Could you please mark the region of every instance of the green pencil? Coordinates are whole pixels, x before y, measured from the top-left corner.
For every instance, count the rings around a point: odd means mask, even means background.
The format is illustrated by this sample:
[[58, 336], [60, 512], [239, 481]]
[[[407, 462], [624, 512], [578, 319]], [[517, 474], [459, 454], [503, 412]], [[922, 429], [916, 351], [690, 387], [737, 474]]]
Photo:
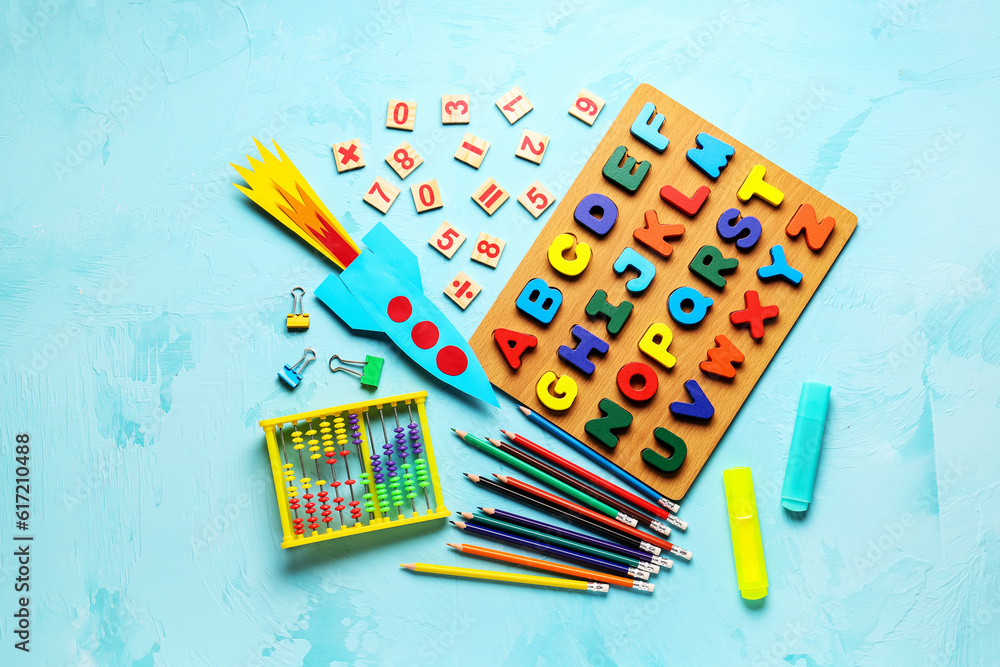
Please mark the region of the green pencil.
[[633, 528], [637, 526], [637, 521], [614, 508], [585, 494], [544, 472], [514, 457], [494, 446], [486, 440], [465, 432], [452, 428], [455, 433], [467, 443], [521, 471], [573, 498], [599, 512]]
[[506, 532], [526, 537], [537, 541], [544, 542], [577, 552], [618, 563], [654, 574], [659, 572], [659, 566], [654, 564], [571, 540], [528, 528], [487, 516], [479, 516], [469, 512], [462, 512], [461, 516], [472, 522]]

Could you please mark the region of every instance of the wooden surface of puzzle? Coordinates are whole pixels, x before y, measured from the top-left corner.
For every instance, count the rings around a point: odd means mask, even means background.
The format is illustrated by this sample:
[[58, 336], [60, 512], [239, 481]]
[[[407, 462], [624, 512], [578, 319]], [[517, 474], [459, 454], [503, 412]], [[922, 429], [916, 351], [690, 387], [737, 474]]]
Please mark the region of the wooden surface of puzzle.
[[[657, 90], [643, 83], [635, 90], [470, 340], [492, 383], [672, 499], [682, 499], [856, 227], [858, 217]], [[538, 338], [513, 364], [493, 335], [502, 328]], [[575, 104], [582, 113], [591, 111], [591, 103]]]

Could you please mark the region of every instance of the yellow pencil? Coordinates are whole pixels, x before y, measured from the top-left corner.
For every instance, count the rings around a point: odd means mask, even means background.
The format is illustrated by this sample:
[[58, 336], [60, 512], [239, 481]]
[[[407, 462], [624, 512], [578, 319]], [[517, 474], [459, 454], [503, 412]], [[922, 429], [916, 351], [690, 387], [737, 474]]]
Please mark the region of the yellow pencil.
[[570, 589], [596, 593], [606, 593], [609, 589], [608, 584], [560, 578], [494, 571], [421, 563], [407, 563], [400, 566], [416, 572], [431, 574], [498, 581], [531, 585]]

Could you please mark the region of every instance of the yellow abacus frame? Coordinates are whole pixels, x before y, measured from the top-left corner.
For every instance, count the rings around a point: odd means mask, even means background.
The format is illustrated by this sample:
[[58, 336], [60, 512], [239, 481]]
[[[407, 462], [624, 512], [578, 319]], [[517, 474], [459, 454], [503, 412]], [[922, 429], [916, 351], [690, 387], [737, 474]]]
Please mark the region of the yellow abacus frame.
[[[260, 421], [259, 425], [263, 428], [276, 492], [283, 535], [282, 548], [286, 548], [399, 526], [424, 522], [449, 517], [449, 512], [444, 504], [424, 406], [427, 392], [418, 392], [285, 416]], [[393, 519], [382, 515], [376, 503], [374, 510], [375, 518], [365, 525], [357, 523], [349, 527], [342, 525], [338, 528], [328, 527], [320, 531], [311, 531], [311, 535], [296, 536], [292, 528], [292, 519], [285, 492], [284, 472], [276, 436], [276, 427], [318, 417], [335, 417], [345, 413], [366, 411], [370, 408], [390, 408], [404, 404], [408, 399], [416, 406], [423, 442], [423, 448], [435, 501], [435, 509], [415, 516]], [[362, 418], [359, 424], [362, 440], [360, 455], [369, 480], [368, 492], [375, 494], [374, 476], [371, 465], [368, 435]]]

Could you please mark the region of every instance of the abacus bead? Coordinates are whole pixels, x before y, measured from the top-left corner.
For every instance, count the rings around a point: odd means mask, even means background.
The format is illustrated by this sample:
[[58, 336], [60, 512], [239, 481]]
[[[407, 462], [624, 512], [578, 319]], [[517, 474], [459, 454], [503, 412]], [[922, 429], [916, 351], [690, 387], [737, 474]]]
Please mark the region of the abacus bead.
[[411, 492], [411, 493], [406, 494], [406, 498], [411, 500], [417, 497], [417, 494]]
[[423, 488], [429, 486], [429, 482], [425, 481], [420, 481], [418, 484], [419, 487]]
[[348, 503], [351, 507], [352, 507], [356, 508], [359, 504], [360, 506], [360, 502], [356, 500], [353, 500]]

